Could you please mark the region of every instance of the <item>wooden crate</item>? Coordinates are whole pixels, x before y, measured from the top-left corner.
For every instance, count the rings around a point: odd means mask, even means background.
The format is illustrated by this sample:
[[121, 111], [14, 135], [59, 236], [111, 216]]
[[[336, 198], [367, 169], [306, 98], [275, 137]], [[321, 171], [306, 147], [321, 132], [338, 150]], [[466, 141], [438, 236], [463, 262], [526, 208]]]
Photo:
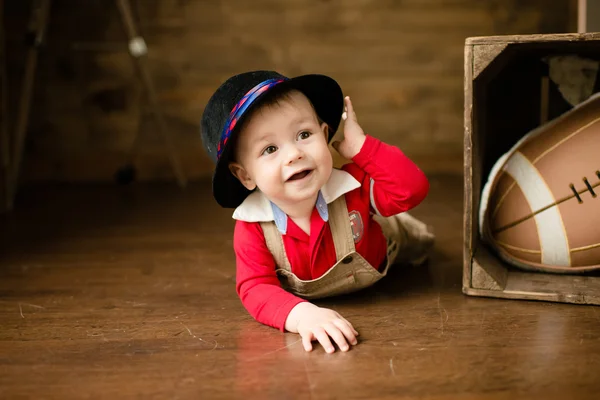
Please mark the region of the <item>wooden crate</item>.
[[[468, 295], [514, 299], [540, 300], [558, 302], [584, 304], [600, 304], [600, 274], [568, 275], [528, 272], [514, 268], [499, 258], [479, 238], [478, 225], [481, 191], [495, 161], [529, 131], [568, 110], [571, 106], [563, 99], [554, 83], [548, 79], [548, 68], [543, 57], [568, 54], [600, 60], [600, 33], [580, 34], [524, 35], [467, 38], [465, 43], [464, 166], [464, 239], [463, 292]], [[600, 91], [600, 79], [596, 79], [595, 92]]]

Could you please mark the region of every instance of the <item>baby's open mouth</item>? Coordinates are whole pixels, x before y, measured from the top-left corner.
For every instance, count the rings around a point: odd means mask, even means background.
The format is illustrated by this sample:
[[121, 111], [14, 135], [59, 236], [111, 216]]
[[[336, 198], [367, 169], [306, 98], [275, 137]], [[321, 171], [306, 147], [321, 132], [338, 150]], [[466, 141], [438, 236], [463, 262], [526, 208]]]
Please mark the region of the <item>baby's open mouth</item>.
[[304, 178], [309, 175], [312, 171], [313, 170], [305, 170], [291, 176], [288, 180], [289, 181], [299, 180]]

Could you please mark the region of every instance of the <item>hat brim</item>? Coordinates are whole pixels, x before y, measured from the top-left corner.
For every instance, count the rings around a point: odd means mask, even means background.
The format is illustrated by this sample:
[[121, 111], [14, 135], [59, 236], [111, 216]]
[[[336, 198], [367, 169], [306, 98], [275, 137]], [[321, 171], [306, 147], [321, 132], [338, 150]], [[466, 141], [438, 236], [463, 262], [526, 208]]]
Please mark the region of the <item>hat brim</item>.
[[[296, 77], [282, 82], [278, 86], [283, 85], [291, 89], [295, 89], [303, 93], [312, 103], [318, 116], [329, 126], [329, 133], [328, 142], [332, 139], [338, 128], [343, 110], [343, 94], [341, 88], [335, 80], [325, 75], [310, 74]], [[212, 183], [214, 197], [220, 206], [227, 208], [237, 208], [252, 191], [246, 189], [236, 177], [229, 171], [229, 164], [232, 158], [231, 147], [227, 145], [216, 165]], [[260, 100], [268, 91], [257, 98], [238, 121], [236, 126], [242, 126], [246, 115], [248, 115], [260, 104]], [[232, 135], [237, 135], [237, 127]], [[229, 143], [236, 141], [230, 140]]]

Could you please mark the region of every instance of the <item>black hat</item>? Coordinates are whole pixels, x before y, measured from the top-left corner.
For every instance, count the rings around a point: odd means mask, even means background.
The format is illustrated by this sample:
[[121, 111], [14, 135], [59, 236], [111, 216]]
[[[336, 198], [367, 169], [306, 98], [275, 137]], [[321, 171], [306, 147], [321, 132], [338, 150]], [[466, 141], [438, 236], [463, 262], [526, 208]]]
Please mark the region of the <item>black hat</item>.
[[319, 118], [329, 126], [329, 141], [333, 137], [339, 125], [343, 108], [343, 95], [340, 87], [335, 80], [327, 76], [314, 74], [288, 78], [276, 72], [270, 71], [254, 71], [237, 75], [230, 78], [221, 85], [211, 97], [203, 112], [201, 123], [201, 136], [204, 147], [211, 159], [216, 164], [212, 180], [213, 196], [222, 207], [233, 208], [239, 206], [250, 193], [230, 171], [228, 166], [232, 156], [232, 140], [238, 133], [236, 128], [242, 125], [243, 119], [255, 109], [265, 94], [274, 87], [285, 87], [302, 92], [311, 102]]

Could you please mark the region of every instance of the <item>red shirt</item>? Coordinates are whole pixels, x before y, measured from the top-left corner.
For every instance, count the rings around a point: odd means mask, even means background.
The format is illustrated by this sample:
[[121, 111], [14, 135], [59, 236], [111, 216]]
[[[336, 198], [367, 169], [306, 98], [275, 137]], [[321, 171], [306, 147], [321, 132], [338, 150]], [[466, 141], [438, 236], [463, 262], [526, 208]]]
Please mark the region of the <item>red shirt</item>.
[[[386, 257], [386, 240], [378, 223], [372, 219], [373, 213], [388, 216], [404, 212], [418, 205], [428, 195], [429, 183], [424, 173], [396, 147], [384, 143], [368, 135], [366, 140], [358, 155], [341, 168], [352, 176], [342, 178], [361, 185], [344, 194], [349, 212], [357, 211], [362, 219], [363, 233], [355, 244], [356, 249], [372, 266], [379, 267]], [[256, 320], [264, 324], [283, 330], [288, 314], [298, 303], [306, 301], [284, 290], [277, 279], [275, 262], [266, 245], [260, 222], [250, 222], [238, 219], [234, 230], [234, 249], [236, 256], [236, 288], [243, 305]], [[328, 223], [323, 220], [315, 208], [311, 216], [310, 237], [288, 217], [286, 234], [282, 235], [285, 248], [293, 273], [303, 280], [315, 279], [321, 276], [336, 263], [334, 243]], [[239, 208], [245, 207], [244, 202]]]

